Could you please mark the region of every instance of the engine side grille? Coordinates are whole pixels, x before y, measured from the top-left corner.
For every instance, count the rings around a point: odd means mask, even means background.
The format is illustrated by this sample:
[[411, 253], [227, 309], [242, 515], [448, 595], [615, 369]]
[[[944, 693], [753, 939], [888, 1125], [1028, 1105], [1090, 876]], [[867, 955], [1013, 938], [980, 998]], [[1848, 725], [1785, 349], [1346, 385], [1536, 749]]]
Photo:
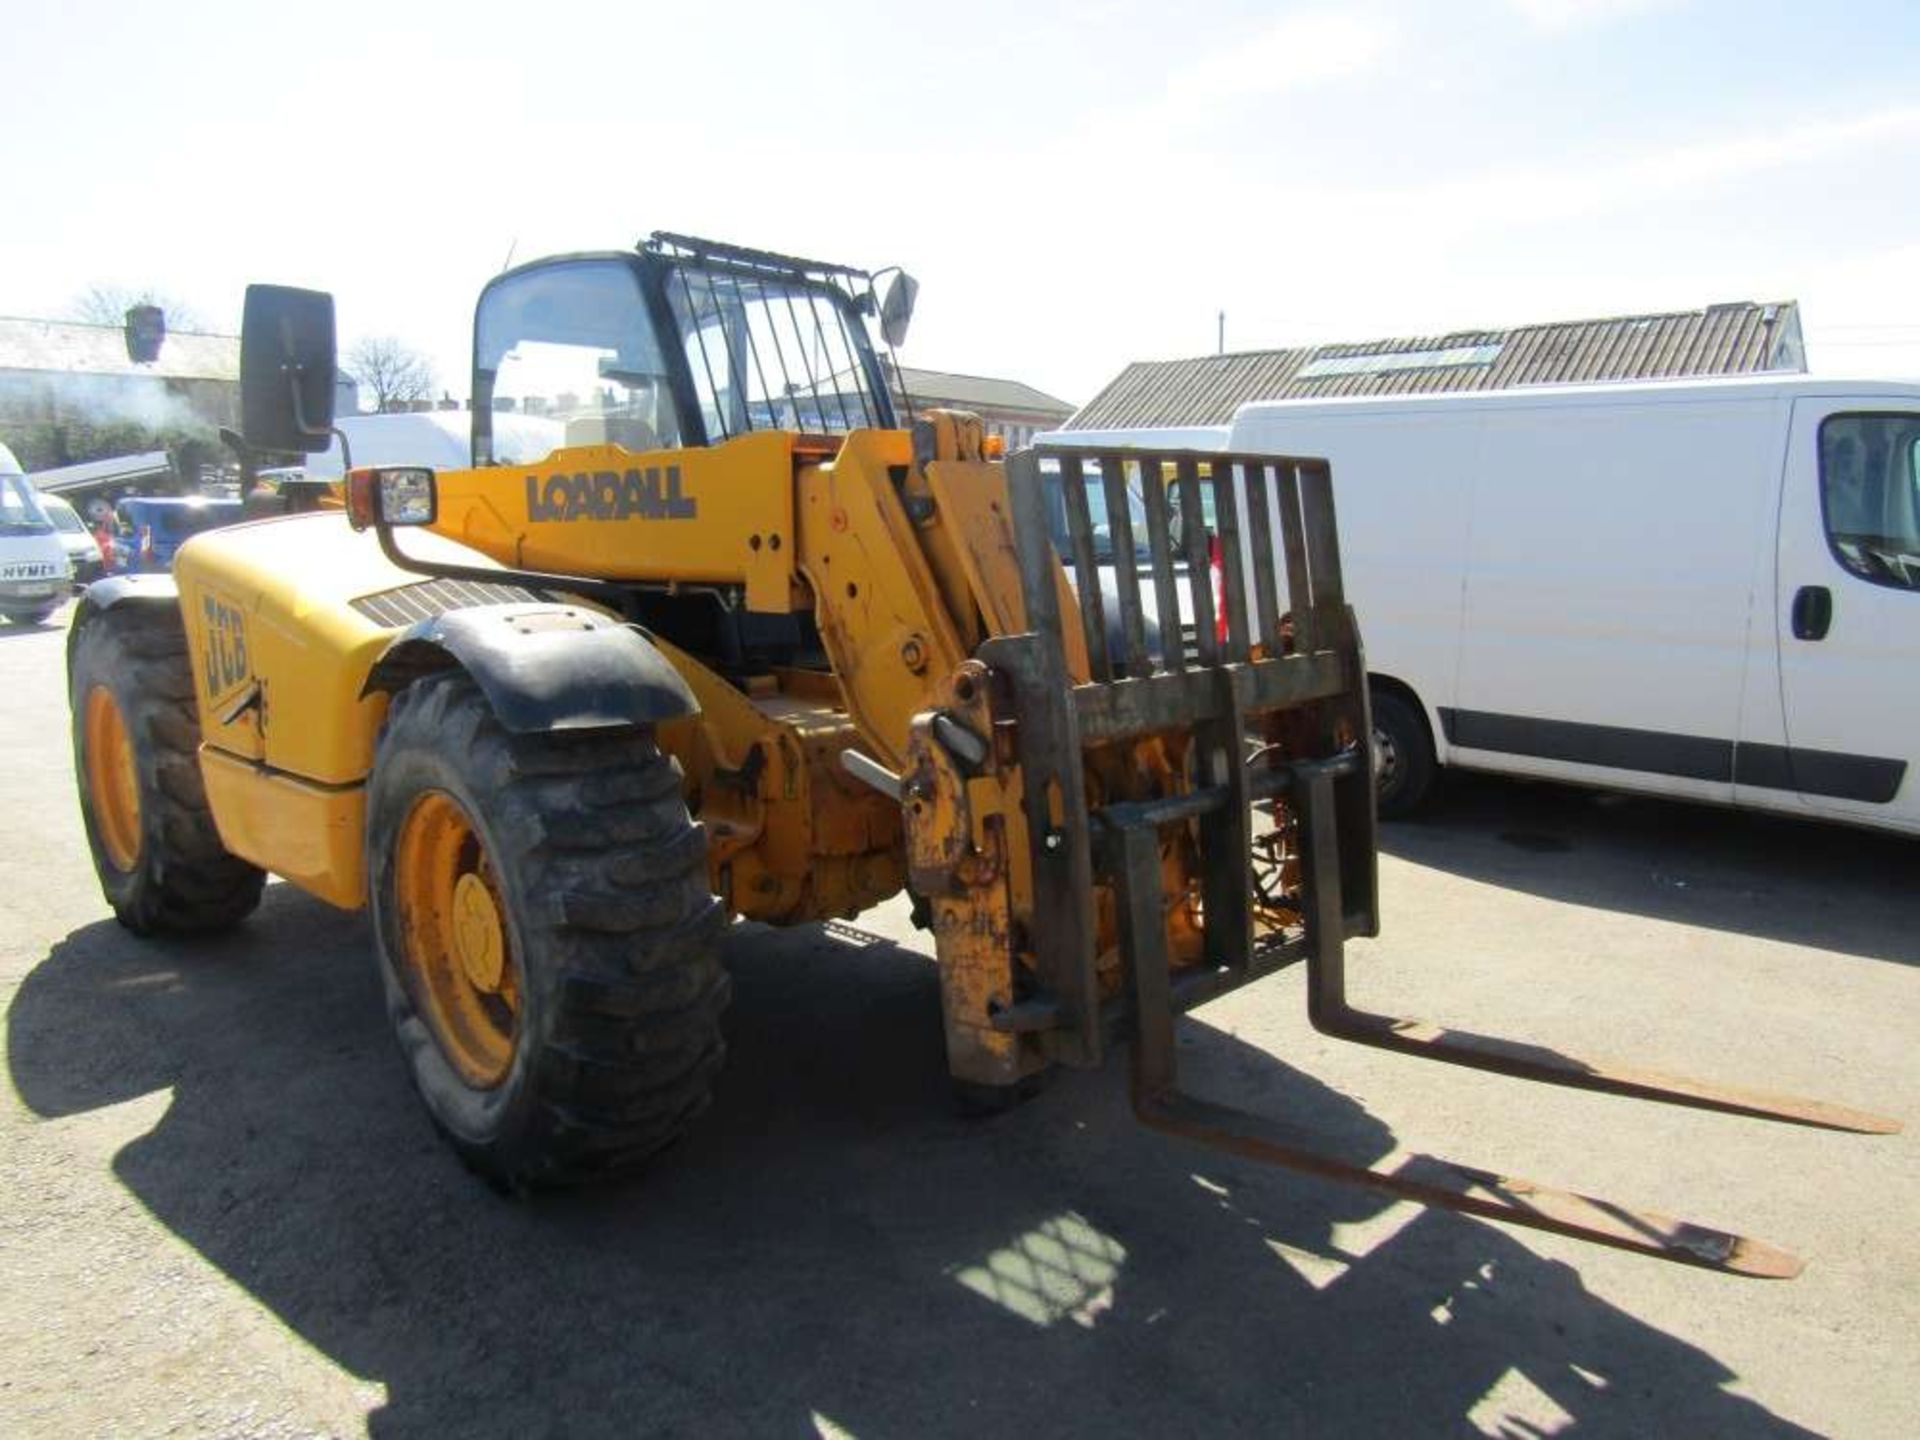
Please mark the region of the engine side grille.
[[457, 609], [496, 604], [534, 602], [540, 598], [522, 587], [437, 577], [352, 600], [351, 608], [376, 623], [389, 628], [403, 628]]

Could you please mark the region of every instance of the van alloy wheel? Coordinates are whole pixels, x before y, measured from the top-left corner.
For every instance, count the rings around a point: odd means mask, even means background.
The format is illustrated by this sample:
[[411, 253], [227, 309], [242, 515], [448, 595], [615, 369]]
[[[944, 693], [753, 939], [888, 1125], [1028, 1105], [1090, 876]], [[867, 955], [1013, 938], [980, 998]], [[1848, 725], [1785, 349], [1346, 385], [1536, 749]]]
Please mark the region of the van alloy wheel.
[[1376, 784], [1382, 791], [1391, 790], [1397, 782], [1400, 763], [1399, 751], [1390, 732], [1377, 724], [1372, 727], [1372, 737]]
[[1378, 814], [1383, 818], [1401, 818], [1416, 812], [1432, 788], [1437, 764], [1426, 720], [1416, 705], [1402, 694], [1390, 689], [1374, 688], [1371, 695], [1373, 757]]

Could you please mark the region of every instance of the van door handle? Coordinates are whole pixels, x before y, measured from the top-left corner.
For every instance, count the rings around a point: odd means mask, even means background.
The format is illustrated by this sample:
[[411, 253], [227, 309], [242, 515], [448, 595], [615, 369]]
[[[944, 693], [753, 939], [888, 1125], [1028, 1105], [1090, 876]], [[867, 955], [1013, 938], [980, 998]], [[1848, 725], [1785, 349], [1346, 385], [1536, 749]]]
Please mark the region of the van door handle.
[[1796, 592], [1791, 609], [1791, 629], [1795, 638], [1805, 641], [1818, 641], [1824, 639], [1830, 627], [1832, 618], [1832, 595], [1825, 586], [1803, 586]]

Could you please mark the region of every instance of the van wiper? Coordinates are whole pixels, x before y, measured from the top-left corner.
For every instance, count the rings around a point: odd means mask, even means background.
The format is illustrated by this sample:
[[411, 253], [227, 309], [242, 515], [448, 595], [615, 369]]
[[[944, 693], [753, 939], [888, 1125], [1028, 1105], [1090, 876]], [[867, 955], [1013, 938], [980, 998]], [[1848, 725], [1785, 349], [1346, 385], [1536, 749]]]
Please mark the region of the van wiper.
[[1910, 589], [1920, 589], [1920, 552], [1894, 546], [1884, 551], [1873, 551], [1875, 558], [1888, 568], [1889, 573]]
[[1903, 586], [1913, 587], [1916, 568], [1920, 568], [1920, 555], [1909, 549], [1904, 539], [1873, 533], [1835, 531], [1833, 537], [1850, 569], [1867, 578], [1883, 577]]

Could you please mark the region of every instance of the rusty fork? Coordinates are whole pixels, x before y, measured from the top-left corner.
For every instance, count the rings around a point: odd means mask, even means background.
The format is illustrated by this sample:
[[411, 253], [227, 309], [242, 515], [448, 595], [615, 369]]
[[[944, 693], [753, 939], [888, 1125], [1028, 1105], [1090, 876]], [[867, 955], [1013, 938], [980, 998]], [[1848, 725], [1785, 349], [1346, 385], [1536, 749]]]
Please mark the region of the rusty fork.
[[[1796, 1256], [1754, 1239], [1429, 1156], [1399, 1152], [1371, 1165], [1353, 1163], [1317, 1149], [1313, 1136], [1295, 1127], [1194, 1097], [1178, 1089], [1173, 1046], [1174, 1014], [1164, 956], [1149, 958], [1158, 917], [1147, 912], [1158, 901], [1130, 881], [1154, 840], [1150, 828], [1116, 829], [1113, 855], [1128, 907], [1125, 949], [1131, 967], [1137, 1028], [1132, 1067], [1134, 1108], [1148, 1126], [1264, 1162], [1386, 1191], [1398, 1197], [1726, 1273], [1755, 1278], [1792, 1279], [1804, 1266]], [[1345, 999], [1344, 933], [1331, 784], [1343, 767], [1337, 762], [1295, 762], [1285, 786], [1302, 836], [1309, 1012], [1314, 1028], [1339, 1039], [1538, 1082], [1834, 1130], [1881, 1134], [1898, 1132], [1899, 1121], [1829, 1103], [1731, 1088], [1567, 1055], [1554, 1050], [1353, 1009]], [[1277, 788], [1264, 774], [1258, 789]]]
[[[1539, 1082], [1835, 1130], [1891, 1134], [1898, 1122], [1833, 1104], [1722, 1087], [1357, 1009], [1346, 1001], [1345, 938], [1377, 933], [1377, 843], [1366, 666], [1357, 626], [1344, 594], [1330, 472], [1324, 459], [1061, 447], [1053, 452], [1078, 616], [1060, 613], [1040, 457], [1023, 451], [1008, 462], [1028, 632], [989, 640], [979, 657], [1002, 676], [1011, 692], [1035, 889], [1033, 948], [1040, 996], [995, 1018], [995, 1026], [1041, 1030], [1050, 1056], [1070, 1064], [1098, 1063], [1108, 1030], [1131, 1035], [1133, 1105], [1144, 1124], [1254, 1159], [1386, 1191], [1403, 1198], [1737, 1275], [1787, 1279], [1802, 1268], [1797, 1258], [1753, 1239], [1424, 1155], [1399, 1153], [1367, 1165], [1324, 1152], [1306, 1131], [1192, 1096], [1179, 1090], [1173, 1029], [1179, 1012], [1297, 960], [1307, 964], [1310, 1020], [1321, 1032], [1360, 1044]], [[1081, 748], [1171, 732], [1193, 737], [1193, 786], [1178, 794], [1088, 806]], [[1253, 944], [1252, 807], [1276, 799], [1293, 815], [1301, 864], [1298, 925]], [[1195, 854], [1208, 963], [1172, 974], [1163, 888], [1162, 837], [1186, 826]], [[1095, 973], [1093, 885], [1112, 884], [1130, 993], [1105, 1007]], [[1109, 615], [1087, 496], [1096, 464], [1110, 530], [1113, 615]], [[1070, 683], [1059, 636], [1077, 619], [1089, 661], [1088, 681]], [[1137, 567], [1126, 475], [1136, 474], [1147, 548], [1145, 573]], [[1209, 532], [1217, 539], [1219, 611], [1210, 569]], [[1281, 744], [1247, 753], [1251, 736], [1286, 735]], [[1161, 638], [1148, 643], [1149, 613]]]

